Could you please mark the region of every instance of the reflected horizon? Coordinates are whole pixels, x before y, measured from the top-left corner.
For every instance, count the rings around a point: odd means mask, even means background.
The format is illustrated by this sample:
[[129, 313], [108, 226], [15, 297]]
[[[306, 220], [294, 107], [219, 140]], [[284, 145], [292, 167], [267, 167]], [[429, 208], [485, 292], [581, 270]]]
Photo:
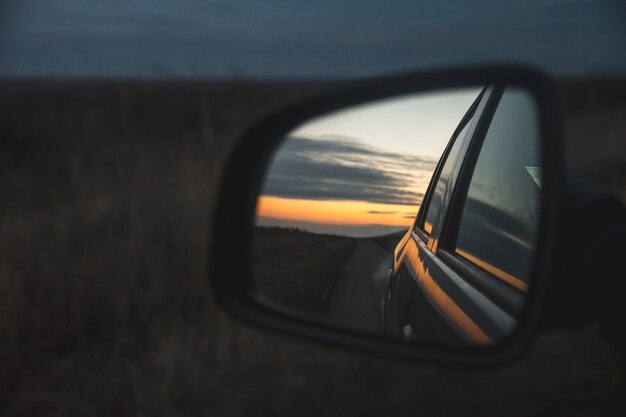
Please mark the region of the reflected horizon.
[[260, 226], [274, 226], [299, 229], [310, 232], [353, 237], [374, 237], [406, 230], [412, 225], [438, 161], [458, 122], [480, 92], [480, 88], [460, 89], [402, 96], [354, 107], [312, 120], [289, 133], [270, 163], [256, 209], [256, 224]]

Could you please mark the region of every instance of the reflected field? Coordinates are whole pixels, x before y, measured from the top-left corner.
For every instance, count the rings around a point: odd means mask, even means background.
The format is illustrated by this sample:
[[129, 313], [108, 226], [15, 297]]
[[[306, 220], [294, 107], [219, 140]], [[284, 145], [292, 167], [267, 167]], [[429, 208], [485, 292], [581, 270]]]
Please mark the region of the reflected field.
[[306, 318], [343, 328], [381, 334], [380, 310], [385, 291], [385, 277], [392, 259], [392, 249], [406, 232], [402, 231], [375, 238], [353, 238], [334, 235], [323, 235], [300, 230], [274, 227], [256, 227], [253, 248], [256, 283], [262, 296], [272, 303]]

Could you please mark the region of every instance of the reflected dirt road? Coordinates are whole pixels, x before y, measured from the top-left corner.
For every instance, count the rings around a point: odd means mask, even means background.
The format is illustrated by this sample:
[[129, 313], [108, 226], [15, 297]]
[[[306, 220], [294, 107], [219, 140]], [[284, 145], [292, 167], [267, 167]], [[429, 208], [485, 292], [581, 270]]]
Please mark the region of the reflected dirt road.
[[338, 280], [334, 284], [327, 297], [329, 304], [327, 321], [335, 325], [355, 330], [376, 333], [380, 333], [380, 309], [385, 290], [385, 278], [392, 261], [392, 254], [369, 239], [358, 239], [354, 249]]

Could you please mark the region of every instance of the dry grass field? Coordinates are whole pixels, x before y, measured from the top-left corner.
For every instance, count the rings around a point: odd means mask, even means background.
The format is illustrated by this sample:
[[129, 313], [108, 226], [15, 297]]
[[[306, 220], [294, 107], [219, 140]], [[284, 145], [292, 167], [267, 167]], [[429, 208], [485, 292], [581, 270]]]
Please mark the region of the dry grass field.
[[314, 317], [323, 314], [328, 306], [326, 297], [339, 277], [341, 271], [354, 250], [355, 240], [350, 238], [312, 233], [296, 229], [273, 227], [256, 227], [253, 235], [252, 254], [252, 271], [255, 277], [254, 281], [259, 292], [272, 302], [300, 313], [309, 313]]
[[[329, 87], [321, 84], [239, 83], [174, 83], [1, 81], [0, 94], [0, 415], [15, 416], [150, 416], [403, 415], [410, 414], [458, 416], [595, 415], [616, 383], [619, 357], [600, 337], [596, 327], [542, 336], [524, 360], [504, 370], [473, 372], [447, 371], [426, 366], [327, 348], [247, 328], [223, 315], [214, 304], [207, 281], [207, 244], [214, 189], [225, 155], [236, 132], [253, 117], [279, 103]], [[573, 81], [562, 82], [567, 161], [577, 172], [626, 196], [626, 84], [623, 80]]]

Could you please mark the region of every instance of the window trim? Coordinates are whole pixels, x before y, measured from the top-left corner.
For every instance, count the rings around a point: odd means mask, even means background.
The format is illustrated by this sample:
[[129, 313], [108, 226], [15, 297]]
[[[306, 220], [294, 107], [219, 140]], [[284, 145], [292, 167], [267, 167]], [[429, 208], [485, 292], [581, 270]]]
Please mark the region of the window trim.
[[446, 211], [439, 238], [439, 247], [454, 253], [456, 248], [456, 243], [461, 220], [460, 215], [462, 212], [471, 181], [471, 173], [473, 173], [488, 130], [490, 126], [504, 91], [505, 85], [495, 85], [482, 113], [479, 116], [475, 130], [460, 166], [459, 174], [453, 188], [451, 199]]
[[429, 239], [429, 236], [427, 232], [417, 227], [414, 227], [413, 230], [425, 244], [427, 244]]
[[490, 86], [486, 85], [474, 101], [461, 120], [450, 138], [442, 156], [438, 162], [423, 199], [413, 225], [413, 229], [417, 231], [418, 235], [427, 242], [431, 234], [425, 230], [424, 225], [425, 216], [427, 209], [430, 205], [433, 191], [438, 181], [444, 165], [448, 158], [450, 152], [460, 133], [472, 119], [480, 104], [483, 98]]
[[451, 252], [444, 248], [438, 250], [437, 256], [446, 264], [502, 309], [516, 317], [520, 315], [524, 307], [524, 303], [527, 293], [516, 288], [503, 281], [497, 277], [482, 269], [473, 263], [453, 252]]

